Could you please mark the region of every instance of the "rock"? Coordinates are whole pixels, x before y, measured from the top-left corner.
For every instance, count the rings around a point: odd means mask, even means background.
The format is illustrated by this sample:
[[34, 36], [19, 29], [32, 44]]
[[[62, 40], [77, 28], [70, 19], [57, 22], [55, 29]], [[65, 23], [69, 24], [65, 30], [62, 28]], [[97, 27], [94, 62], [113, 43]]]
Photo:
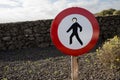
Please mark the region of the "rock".
[[10, 41], [11, 37], [10, 36], [7, 36], [2, 38], [4, 41]]
[[33, 35], [29, 35], [28, 38], [30, 40], [34, 40], [35, 39]]
[[2, 43], [0, 43], [0, 48], [4, 47], [4, 44]]
[[16, 47], [14, 45], [10, 45], [8, 48], [10, 50], [12, 50]]
[[30, 29], [26, 29], [24, 30], [25, 34], [32, 34], [32, 30]]
[[42, 43], [37, 46], [39, 47], [46, 47], [50, 45], [47, 43]]
[[44, 38], [42, 37], [36, 37], [36, 42], [43, 42], [44, 40]]

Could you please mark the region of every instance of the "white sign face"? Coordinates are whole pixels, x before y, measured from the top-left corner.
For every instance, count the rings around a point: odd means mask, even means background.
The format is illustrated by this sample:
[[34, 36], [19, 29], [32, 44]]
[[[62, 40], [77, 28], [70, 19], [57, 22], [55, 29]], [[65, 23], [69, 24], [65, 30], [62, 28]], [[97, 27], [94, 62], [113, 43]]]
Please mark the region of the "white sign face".
[[80, 49], [84, 47], [91, 41], [93, 33], [93, 29], [91, 24], [90, 22], [86, 17], [79, 14], [72, 14], [70, 15], [69, 15], [62, 19], [62, 20], [59, 25], [58, 29], [57, 33], [58, 31], [58, 37], [61, 43], [66, 47], [70, 49], [74, 49], [75, 50]]

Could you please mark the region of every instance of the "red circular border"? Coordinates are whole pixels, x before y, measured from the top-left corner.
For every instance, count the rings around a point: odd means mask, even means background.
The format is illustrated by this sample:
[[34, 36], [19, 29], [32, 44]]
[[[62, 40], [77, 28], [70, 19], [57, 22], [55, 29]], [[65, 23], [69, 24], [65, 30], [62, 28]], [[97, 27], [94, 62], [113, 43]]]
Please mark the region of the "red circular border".
[[[68, 8], [59, 13], [53, 21], [51, 26], [50, 35], [52, 40], [54, 44], [59, 50], [68, 55], [76, 56], [81, 55], [87, 52], [92, 49], [95, 45], [99, 37], [99, 26], [97, 21], [93, 14], [86, 10], [82, 8], [74, 7], [70, 8]], [[84, 16], [89, 20], [91, 24], [93, 29], [93, 33], [91, 41], [84, 47], [80, 49], [75, 49], [77, 50], [74, 49], [70, 49], [64, 46], [60, 41], [58, 37], [58, 29], [59, 25], [63, 18], [64, 18], [69, 15], [71, 14], [79, 14]]]

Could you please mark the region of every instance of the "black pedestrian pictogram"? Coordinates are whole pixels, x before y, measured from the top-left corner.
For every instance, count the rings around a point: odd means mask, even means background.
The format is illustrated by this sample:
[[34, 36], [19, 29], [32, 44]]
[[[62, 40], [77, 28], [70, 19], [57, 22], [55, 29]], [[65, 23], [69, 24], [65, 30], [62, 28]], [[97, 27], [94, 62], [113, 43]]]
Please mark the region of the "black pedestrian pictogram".
[[77, 23], [77, 18], [75, 17], [73, 17], [72, 21], [74, 22], [71, 26], [67, 31], [67, 33], [72, 30], [73, 30], [73, 31], [70, 37], [70, 41], [69, 44], [72, 44], [72, 38], [75, 36], [77, 40], [78, 40], [81, 45], [83, 45], [83, 43], [79, 37], [78, 32], [78, 28], [80, 28], [80, 33], [82, 30], [81, 24], [80, 26], [78, 22]]

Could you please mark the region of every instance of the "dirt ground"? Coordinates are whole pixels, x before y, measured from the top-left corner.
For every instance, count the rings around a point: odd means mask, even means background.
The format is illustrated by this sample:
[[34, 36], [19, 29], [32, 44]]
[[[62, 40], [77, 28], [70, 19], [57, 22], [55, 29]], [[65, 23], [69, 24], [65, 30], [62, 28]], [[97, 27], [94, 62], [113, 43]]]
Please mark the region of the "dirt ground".
[[[65, 55], [56, 49], [55, 47], [51, 46], [52, 47], [42, 48], [32, 48], [19, 50], [11, 51], [1, 51], [0, 54], [0, 80], [71, 80], [71, 68], [70, 64], [71, 64], [70, 56]], [[99, 61], [96, 57], [96, 53], [94, 52], [90, 52], [92, 53], [89, 53], [82, 55], [78, 57], [79, 63], [79, 80], [120, 80], [120, 70], [108, 69], [104, 66]]]

